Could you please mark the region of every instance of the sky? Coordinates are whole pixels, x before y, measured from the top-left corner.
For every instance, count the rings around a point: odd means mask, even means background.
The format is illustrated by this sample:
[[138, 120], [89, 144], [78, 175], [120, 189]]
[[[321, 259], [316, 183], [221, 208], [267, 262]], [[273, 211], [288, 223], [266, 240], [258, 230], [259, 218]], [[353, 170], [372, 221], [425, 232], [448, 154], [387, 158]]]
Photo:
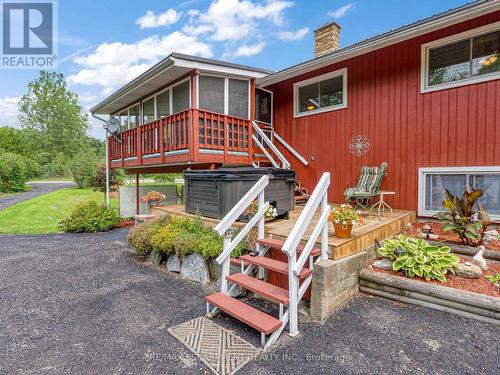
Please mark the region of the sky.
[[[274, 70], [279, 70], [312, 58], [314, 48], [313, 31], [325, 23], [336, 21], [341, 27], [341, 48], [389, 30], [465, 4], [468, 0], [329, 0], [317, 1], [293, 0], [180, 0], [176, 1], [154, 0], [133, 1], [129, 0], [58, 0], [59, 65], [57, 71], [64, 74], [71, 90], [77, 93], [82, 107], [88, 109], [174, 51]], [[18, 126], [17, 102], [26, 91], [28, 82], [36, 78], [38, 70], [0, 70], [0, 125]], [[90, 135], [104, 139], [102, 124], [92, 118]]]

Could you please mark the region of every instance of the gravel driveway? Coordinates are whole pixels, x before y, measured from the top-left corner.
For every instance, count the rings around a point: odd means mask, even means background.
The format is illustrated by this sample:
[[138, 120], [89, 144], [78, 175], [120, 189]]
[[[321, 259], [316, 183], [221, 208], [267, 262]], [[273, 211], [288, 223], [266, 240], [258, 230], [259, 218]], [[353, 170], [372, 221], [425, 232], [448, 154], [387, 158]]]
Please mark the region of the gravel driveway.
[[[185, 350], [183, 346], [167, 333], [167, 327], [204, 315], [203, 295], [208, 292], [201, 286], [140, 263], [123, 253], [128, 249], [123, 244], [126, 228], [104, 234], [75, 234], [0, 236], [0, 374], [209, 374], [208, 369]], [[362, 295], [353, 299], [322, 326], [302, 318], [299, 324], [302, 333], [295, 339], [286, 338], [259, 360], [246, 365], [238, 374], [391, 374], [395, 373], [444, 374], [500, 374], [500, 327], [423, 308], [408, 306], [376, 297]], [[231, 318], [223, 317], [217, 321], [247, 336], [249, 332], [241, 329]]]
[[76, 184], [68, 181], [69, 182], [35, 182], [29, 183], [33, 188], [29, 191], [24, 192], [11, 195], [8, 195], [4, 197], [0, 196], [0, 211], [10, 206], [23, 201], [54, 191], [69, 187], [76, 186]]

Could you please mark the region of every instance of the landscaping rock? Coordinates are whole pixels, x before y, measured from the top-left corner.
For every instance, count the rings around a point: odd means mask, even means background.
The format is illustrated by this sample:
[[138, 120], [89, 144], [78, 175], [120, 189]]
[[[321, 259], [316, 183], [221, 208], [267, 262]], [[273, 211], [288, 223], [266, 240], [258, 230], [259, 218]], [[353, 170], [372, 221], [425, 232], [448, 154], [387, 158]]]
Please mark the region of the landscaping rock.
[[151, 251], [149, 255], [149, 260], [153, 265], [158, 266], [159, 266], [162, 260], [162, 254], [159, 252], [155, 251]]
[[216, 260], [216, 258], [211, 258], [208, 263], [209, 265], [209, 269], [211, 280], [217, 280], [220, 278], [221, 274], [221, 265], [218, 264]]
[[167, 270], [171, 272], [180, 272], [181, 270], [181, 262], [177, 255], [173, 254], [175, 255], [170, 255], [168, 259], [167, 260]]
[[210, 281], [210, 277], [209, 270], [206, 259], [198, 254], [194, 253], [186, 256], [183, 259], [180, 271], [181, 275], [182, 276], [193, 281], [203, 284], [208, 284]]
[[481, 268], [475, 265], [470, 262], [464, 262], [466, 263], [461, 263], [457, 266], [456, 271], [457, 276], [465, 278], [478, 278], [482, 275], [482, 271]]
[[384, 270], [391, 270], [392, 268], [392, 262], [388, 259], [384, 258], [376, 261], [373, 263], [373, 267], [376, 268]]
[[500, 235], [498, 231], [493, 229], [489, 229], [491, 230], [486, 231], [484, 235], [483, 240], [484, 243], [488, 243], [495, 240], [499, 240], [499, 237]]

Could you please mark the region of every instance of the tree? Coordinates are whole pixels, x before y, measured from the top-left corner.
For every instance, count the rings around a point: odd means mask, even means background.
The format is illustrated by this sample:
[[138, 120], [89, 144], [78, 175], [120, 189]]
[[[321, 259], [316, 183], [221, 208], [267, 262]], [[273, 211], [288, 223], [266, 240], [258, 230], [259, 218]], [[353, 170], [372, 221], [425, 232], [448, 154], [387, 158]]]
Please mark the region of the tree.
[[94, 153], [93, 151], [89, 152], [87, 150], [79, 153], [73, 158], [69, 162], [69, 167], [72, 173], [73, 179], [79, 188], [87, 188], [93, 186], [98, 172], [99, 159]]
[[29, 153], [29, 146], [28, 135], [26, 131], [21, 129], [18, 129], [5, 126], [7, 127], [0, 127], [0, 148], [8, 152], [22, 155], [27, 156]]
[[28, 131], [33, 138], [33, 152], [40, 150], [55, 156], [62, 153], [68, 159], [77, 153], [84, 147], [88, 147], [88, 139], [85, 132], [89, 129], [88, 115], [80, 107], [77, 94], [68, 90], [63, 74], [54, 72], [40, 71], [39, 77], [28, 84], [28, 91], [21, 99], [19, 105], [21, 126]]

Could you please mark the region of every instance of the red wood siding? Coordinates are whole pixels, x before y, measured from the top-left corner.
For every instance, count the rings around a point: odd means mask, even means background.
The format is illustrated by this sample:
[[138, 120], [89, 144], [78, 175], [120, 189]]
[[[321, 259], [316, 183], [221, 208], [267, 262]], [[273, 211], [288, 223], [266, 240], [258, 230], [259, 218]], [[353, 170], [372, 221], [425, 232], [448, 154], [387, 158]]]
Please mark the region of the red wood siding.
[[[500, 80], [497, 80], [424, 94], [420, 94], [420, 66], [421, 44], [500, 20], [500, 11], [440, 30], [344, 61], [269, 87], [274, 91], [274, 127], [278, 134], [311, 162], [307, 168], [289, 153], [285, 152], [302, 183], [312, 189], [323, 171], [330, 171], [332, 175], [332, 185], [329, 192], [329, 199], [333, 202], [343, 202], [343, 192], [347, 184], [352, 186], [356, 183], [361, 165], [377, 165], [386, 160], [389, 164], [388, 179], [383, 182], [383, 189], [396, 190], [396, 195], [387, 199], [393, 207], [417, 210], [418, 168], [432, 166], [473, 166], [500, 165]], [[348, 67], [348, 108], [340, 110], [293, 119], [293, 83], [338, 69]], [[367, 155], [360, 157], [351, 155], [348, 148], [351, 138], [356, 135], [366, 135], [372, 144]]]

